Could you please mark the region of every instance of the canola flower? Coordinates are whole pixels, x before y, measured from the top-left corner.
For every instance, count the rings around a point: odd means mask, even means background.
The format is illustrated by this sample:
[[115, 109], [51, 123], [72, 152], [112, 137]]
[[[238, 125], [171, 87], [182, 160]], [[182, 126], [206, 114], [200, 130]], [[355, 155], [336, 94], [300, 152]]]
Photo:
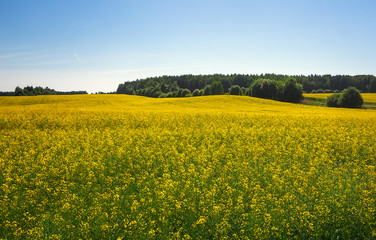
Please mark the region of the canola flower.
[[153, 99], [136, 96], [114, 95], [75, 96], [0, 97], [0, 239], [291, 239], [295, 238], [328, 239], [376, 238], [376, 180], [375, 109], [338, 109], [292, 104], [240, 96], [215, 96], [173, 99]]

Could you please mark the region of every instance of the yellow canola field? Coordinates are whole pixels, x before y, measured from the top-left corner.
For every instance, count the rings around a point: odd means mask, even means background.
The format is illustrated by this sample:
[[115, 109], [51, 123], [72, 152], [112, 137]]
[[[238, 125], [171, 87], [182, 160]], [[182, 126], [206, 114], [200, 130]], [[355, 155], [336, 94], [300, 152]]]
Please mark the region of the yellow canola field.
[[294, 239], [363, 239], [376, 237], [376, 111], [368, 109], [339, 109], [284, 103], [248, 97], [214, 96], [172, 99], [154, 99], [136, 96], [116, 95], [80, 95], [72, 96], [0, 97], [0, 239]]

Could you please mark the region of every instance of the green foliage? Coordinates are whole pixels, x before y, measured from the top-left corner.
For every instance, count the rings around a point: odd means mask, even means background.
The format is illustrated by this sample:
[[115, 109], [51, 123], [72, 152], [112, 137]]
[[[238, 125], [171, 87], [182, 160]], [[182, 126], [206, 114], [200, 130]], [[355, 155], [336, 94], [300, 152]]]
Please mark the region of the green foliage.
[[22, 88], [21, 90], [21, 88], [17, 86], [15, 90], [15, 96], [26, 96], [26, 94], [23, 90]]
[[119, 84], [118, 88], [116, 92], [119, 94], [124, 94], [135, 95], [136, 93], [132, 85]]
[[15, 96], [15, 92], [0, 92], [0, 96]]
[[285, 82], [283, 89], [283, 100], [289, 102], [296, 103], [300, 102], [303, 98], [303, 89], [301, 85], [297, 83], [295, 79], [291, 78]]
[[351, 108], [360, 108], [363, 104], [363, 99], [358, 89], [357, 89], [353, 87], [349, 87], [343, 92], [338, 100], [338, 105], [342, 107]]
[[238, 85], [235, 85], [231, 86], [231, 87], [229, 91], [229, 94], [232, 95], [242, 95], [243, 93], [242, 88]]
[[250, 90], [250, 92], [252, 97], [256, 97], [270, 99], [277, 99], [277, 87], [276, 82], [268, 79], [259, 79], [251, 85]]
[[192, 92], [192, 96], [200, 96], [200, 90], [198, 89], [196, 89]]
[[211, 84], [211, 95], [220, 95], [224, 94], [223, 86], [221, 82], [217, 81], [213, 81]]
[[283, 99], [284, 83], [283, 81], [278, 81], [277, 83], [276, 81], [277, 89], [277, 100], [282, 101]]
[[336, 93], [331, 95], [326, 99], [326, 105], [329, 107], [339, 107], [339, 105], [338, 101], [341, 95], [340, 93]]
[[87, 92], [85, 91], [78, 91], [62, 92], [56, 91], [47, 87], [45, 88], [43, 88], [39, 86], [35, 87], [31, 86], [24, 87], [23, 89], [17, 86], [15, 89], [14, 95], [17, 96], [27, 96], [46, 95], [63, 95], [82, 94], [87, 94]]
[[163, 95], [163, 92], [159, 90], [158, 91], [154, 91], [152, 96], [156, 98], [157, 97], [159, 97], [162, 93]]
[[210, 85], [206, 85], [204, 89], [203, 90], [203, 95], [206, 95], [204, 96], [209, 95], [211, 94], [211, 86]]
[[[160, 91], [165, 93], [178, 91], [180, 88], [184, 89], [188, 89], [192, 92], [196, 89], [204, 89], [207, 85], [211, 85], [215, 80], [222, 84], [224, 92], [230, 91], [231, 86], [239, 85], [243, 90], [243, 94], [247, 94], [247, 89], [258, 79], [268, 79], [277, 83], [277, 97], [272, 98], [282, 99], [282, 91], [279, 87], [278, 82], [286, 82], [291, 77], [295, 79], [297, 83], [302, 85], [304, 92], [332, 92], [336, 89], [342, 91], [350, 86], [354, 86], [362, 92], [376, 92], [376, 77], [372, 75], [359, 75], [355, 76], [339, 75], [332, 76], [330, 75], [312, 75], [306, 76], [298, 75], [292, 76], [276, 74], [247, 75], [243, 74], [233, 74], [229, 75], [219, 74], [214, 74], [210, 75], [192, 75], [170, 76], [152, 77], [148, 78], [120, 84], [116, 92], [119, 94], [134, 94], [152, 97], [158, 97], [153, 93]], [[150, 91], [154, 88], [160, 88], [156, 91]], [[208, 95], [213, 94], [210, 92], [205, 94]]]
[[246, 96], [251, 96], [251, 87], [248, 88], [244, 91], [243, 91]]
[[26, 86], [28, 87], [24, 87], [23, 89], [19, 87], [16, 87], [15, 92], [14, 90], [15, 96], [27, 96], [46, 95], [55, 95], [60, 93], [56, 91], [47, 87], [45, 88], [40, 87]]
[[183, 95], [182, 96], [182, 91], [185, 89], [181, 88], [177, 91], [177, 97], [182, 97]]
[[252, 84], [246, 94], [255, 97], [285, 101], [295, 103], [301, 102], [299, 101], [303, 99], [303, 93], [302, 86], [295, 81], [297, 80], [290, 78], [284, 83], [281, 81], [275, 81], [268, 79], [259, 79]]
[[191, 95], [191, 91], [188, 89], [183, 89], [180, 96], [183, 97], [187, 97], [185, 96], [189, 94], [190, 95]]
[[186, 94], [185, 97], [192, 97], [192, 94]]
[[369, 92], [372, 93], [376, 93], [376, 79], [372, 79], [370, 82], [369, 87]]
[[168, 88], [167, 84], [163, 83], [162, 85], [161, 83], [161, 90], [164, 94], [165, 93], [169, 92], [169, 88]]
[[177, 92], [177, 91], [173, 92], [168, 92], [166, 97], [171, 98], [176, 96]]
[[249, 87], [242, 87], [242, 95], [247, 95], [247, 90], [248, 92]]
[[335, 107], [356, 108], [360, 108], [363, 104], [363, 99], [358, 89], [357, 89], [353, 87], [348, 87], [350, 88], [345, 89], [343, 93], [336, 93], [328, 97], [326, 101], [326, 105], [329, 107]]
[[179, 89], [179, 87], [176, 81], [174, 81], [169, 87], [169, 91], [173, 91], [171, 92], [175, 91], [178, 91]]

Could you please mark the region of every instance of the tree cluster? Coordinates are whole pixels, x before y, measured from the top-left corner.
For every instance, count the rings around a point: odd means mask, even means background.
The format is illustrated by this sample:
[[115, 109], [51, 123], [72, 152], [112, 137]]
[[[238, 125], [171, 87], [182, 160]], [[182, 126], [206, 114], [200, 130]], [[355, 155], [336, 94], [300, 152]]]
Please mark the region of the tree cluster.
[[56, 91], [47, 87], [46, 88], [38, 87], [28, 86], [23, 88], [17, 87], [16, 86], [15, 92], [15, 96], [27, 96], [44, 95], [56, 95]]
[[84, 94], [88, 94], [87, 91], [56, 91], [56, 95], [73, 95]]
[[276, 100], [296, 103], [300, 102], [303, 98], [303, 92], [301, 84], [298, 84], [294, 78], [290, 78], [286, 80], [286, 82], [270, 80], [271, 79], [259, 79], [252, 84], [246, 93], [250, 96], [268, 99], [272, 99]]
[[0, 92], [0, 96], [15, 96], [15, 92]]
[[87, 94], [87, 92], [85, 91], [56, 91], [47, 87], [45, 88], [38, 86], [39, 87], [28, 86], [23, 88], [17, 87], [16, 87], [15, 91], [13, 94], [13, 96], [27, 96], [46, 95], [68, 95], [83, 94]]
[[359, 90], [353, 87], [349, 87], [341, 93], [336, 93], [332, 95], [327, 98], [326, 103], [328, 107], [336, 107], [355, 108], [360, 108], [363, 104], [364, 102]]
[[[357, 88], [362, 92], [376, 92], [376, 77], [372, 75], [358, 75], [354, 76], [342, 75], [311, 75], [307, 76], [299, 75], [288, 76], [290, 75], [266, 74], [256, 75], [234, 74], [228, 75], [216, 74], [210, 75], [192, 75], [170, 76], [152, 77], [119, 84], [116, 93], [121, 94], [128, 94], [152, 97], [186, 97], [182, 93], [192, 94], [192, 96], [209, 95], [213, 94], [211, 88], [213, 82], [221, 82], [223, 89], [223, 93], [233, 94], [237, 91], [245, 95], [245, 91], [259, 79], [267, 79], [276, 83], [277, 87], [281, 87], [281, 83], [285, 83], [290, 79], [295, 79], [296, 83], [301, 85], [303, 91], [308, 93], [313, 92], [324, 92], [329, 93], [340, 92], [347, 88], [352, 86]], [[186, 91], [182, 92], [185, 88], [191, 92], [189, 93]], [[239, 87], [242, 91], [234, 90]], [[282, 93], [280, 88], [276, 92]], [[269, 94], [274, 96], [273, 92]], [[280, 95], [278, 99], [282, 97]]]
[[254, 78], [258, 75], [222, 75], [216, 74], [214, 75], [200, 75], [196, 76], [192, 75], [174, 76], [166, 76], [133, 81], [120, 84], [117, 90], [117, 94], [127, 94], [161, 98], [168, 97], [187, 97], [194, 96], [217, 95], [225, 94], [236, 95], [244, 95], [290, 102], [298, 102], [303, 98], [302, 94], [303, 92], [302, 85], [297, 82], [295, 78], [291, 77], [286, 78], [282, 77], [278, 80], [259, 78]]
[[308, 76], [296, 76], [297, 81], [303, 85], [303, 90], [308, 93], [313, 92], [320, 90], [328, 92], [341, 92], [349, 87], [354, 87], [365, 93], [368, 92], [372, 93], [376, 93], [376, 77], [372, 75], [358, 75], [354, 76], [344, 75], [337, 75], [333, 76], [329, 75], [312, 75]]

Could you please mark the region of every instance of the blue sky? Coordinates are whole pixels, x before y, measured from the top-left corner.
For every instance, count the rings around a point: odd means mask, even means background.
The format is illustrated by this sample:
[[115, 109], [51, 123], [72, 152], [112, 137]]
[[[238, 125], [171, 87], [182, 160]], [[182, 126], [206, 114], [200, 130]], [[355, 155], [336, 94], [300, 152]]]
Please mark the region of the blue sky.
[[294, 74], [372, 74], [376, 76], [376, 1], [371, 0], [242, 0], [153, 0], [83, 0], [79, 1], [73, 0], [56, 1], [46, 0], [1, 0], [0, 5], [0, 91], [12, 91], [17, 86], [23, 87], [28, 85], [48, 87], [58, 90], [85, 90], [89, 92], [106, 91], [115, 91], [119, 83], [152, 76], [189, 74], [236, 73], [254, 74], [267, 73]]

